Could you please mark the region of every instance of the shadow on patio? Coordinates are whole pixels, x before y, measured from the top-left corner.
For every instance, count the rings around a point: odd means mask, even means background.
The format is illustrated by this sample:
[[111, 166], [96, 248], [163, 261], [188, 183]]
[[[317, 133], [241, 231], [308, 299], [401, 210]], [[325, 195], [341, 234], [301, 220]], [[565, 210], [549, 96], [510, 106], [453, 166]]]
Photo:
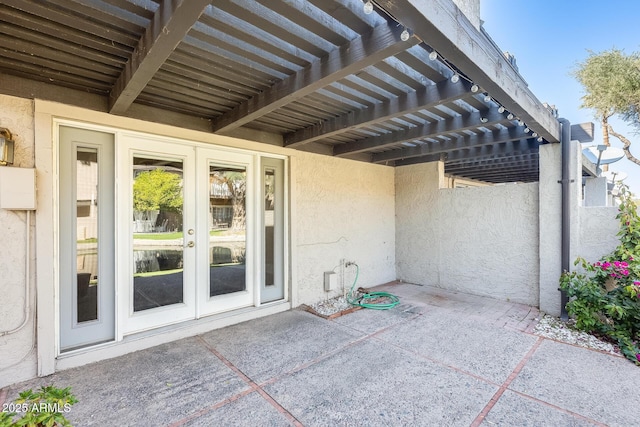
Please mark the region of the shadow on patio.
[[79, 401], [66, 416], [75, 425], [203, 425], [303, 425], [307, 426], [368, 425], [634, 425], [640, 416], [636, 399], [640, 370], [620, 357], [549, 340], [530, 333], [540, 313], [527, 306], [405, 283], [383, 286], [401, 298], [401, 305], [387, 311], [361, 310], [329, 321], [298, 309], [255, 320], [24, 383], [0, 391], [0, 402], [10, 402], [20, 390], [47, 384], [71, 388]]

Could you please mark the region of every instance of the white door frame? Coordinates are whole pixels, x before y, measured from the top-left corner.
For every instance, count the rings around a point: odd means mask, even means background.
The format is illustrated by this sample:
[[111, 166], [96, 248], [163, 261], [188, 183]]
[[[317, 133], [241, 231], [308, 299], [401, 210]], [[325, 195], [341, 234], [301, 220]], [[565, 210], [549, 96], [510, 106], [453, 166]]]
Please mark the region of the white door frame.
[[[186, 144], [176, 144], [159, 138], [157, 139], [150, 136], [124, 134], [119, 141], [120, 158], [116, 160], [117, 179], [120, 184], [117, 194], [120, 208], [117, 213], [116, 227], [119, 238], [117, 254], [119, 300], [120, 304], [119, 317], [121, 334], [125, 335], [185, 321], [195, 318], [196, 308], [196, 294], [194, 286], [188, 285], [195, 283], [196, 254], [194, 247], [188, 247], [187, 230], [195, 228], [195, 193], [186, 189], [195, 188], [195, 154], [194, 147]], [[133, 218], [132, 193], [133, 181], [132, 166], [134, 157], [145, 157], [155, 159], [180, 160], [183, 165], [183, 236], [183, 302], [156, 308], [134, 312], [133, 305], [134, 296], [133, 275], [133, 245], [132, 228]]]

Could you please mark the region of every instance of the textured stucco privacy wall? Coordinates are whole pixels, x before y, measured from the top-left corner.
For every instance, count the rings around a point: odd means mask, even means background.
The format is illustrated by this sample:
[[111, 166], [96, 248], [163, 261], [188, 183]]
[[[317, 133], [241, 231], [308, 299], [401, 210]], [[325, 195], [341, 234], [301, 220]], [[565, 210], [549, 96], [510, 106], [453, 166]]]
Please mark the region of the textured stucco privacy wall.
[[538, 184], [528, 184], [450, 189], [439, 189], [439, 183], [442, 178], [442, 162], [396, 168], [396, 258], [398, 279], [410, 282], [428, 285], [532, 305], [538, 305]]
[[579, 256], [590, 262], [598, 261], [601, 257], [613, 251], [619, 243], [619, 239], [617, 235], [619, 228], [619, 223], [616, 217], [618, 211], [617, 207], [581, 207], [579, 211], [580, 222], [579, 223], [579, 243], [574, 253]]
[[[26, 254], [27, 218], [26, 211], [12, 211], [0, 209], [0, 222], [2, 229], [0, 236], [0, 293], [1, 297], [0, 310], [0, 387], [15, 382], [34, 377], [36, 373], [35, 328], [35, 305], [34, 230], [34, 214], [30, 220], [30, 255]], [[33, 101], [0, 95], [0, 127], [8, 128], [12, 132], [15, 143], [15, 158], [14, 167], [34, 168]], [[24, 322], [24, 313], [26, 289], [25, 270], [27, 259], [30, 263], [29, 299], [26, 303], [28, 308], [28, 322], [19, 330], [10, 334], [5, 333], [20, 327]]]
[[[340, 276], [340, 259], [356, 262], [360, 268], [358, 286], [374, 286], [396, 279], [395, 268], [394, 168], [299, 152], [293, 156], [295, 188], [294, 192], [296, 240], [291, 243], [295, 252], [294, 267], [297, 271], [297, 300], [293, 304], [312, 303], [341, 294], [342, 290], [328, 293], [324, 291], [324, 272], [334, 270]], [[344, 272], [344, 287], [350, 287], [355, 277], [355, 269], [351, 267]]]

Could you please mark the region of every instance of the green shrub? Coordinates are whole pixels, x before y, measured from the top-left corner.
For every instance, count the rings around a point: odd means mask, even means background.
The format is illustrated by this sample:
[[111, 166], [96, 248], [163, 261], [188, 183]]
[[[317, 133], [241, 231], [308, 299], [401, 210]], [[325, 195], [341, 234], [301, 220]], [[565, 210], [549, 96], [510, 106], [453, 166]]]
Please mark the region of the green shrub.
[[31, 389], [21, 392], [14, 403], [6, 404], [1, 413], [0, 411], [0, 427], [18, 426], [37, 427], [48, 427], [71, 426], [70, 423], [63, 414], [69, 412], [71, 405], [75, 404], [77, 400], [73, 394], [71, 394], [70, 388], [59, 389], [52, 386], [43, 386], [39, 391], [35, 392]]
[[569, 300], [566, 306], [567, 312], [575, 319], [577, 328], [613, 340], [627, 358], [640, 365], [640, 221], [632, 194], [624, 186], [621, 191], [621, 202], [617, 217], [620, 222], [620, 243], [612, 253], [604, 257], [598, 262], [591, 264], [580, 258], [574, 264], [581, 265], [583, 272], [564, 272], [560, 280], [560, 288], [567, 293]]

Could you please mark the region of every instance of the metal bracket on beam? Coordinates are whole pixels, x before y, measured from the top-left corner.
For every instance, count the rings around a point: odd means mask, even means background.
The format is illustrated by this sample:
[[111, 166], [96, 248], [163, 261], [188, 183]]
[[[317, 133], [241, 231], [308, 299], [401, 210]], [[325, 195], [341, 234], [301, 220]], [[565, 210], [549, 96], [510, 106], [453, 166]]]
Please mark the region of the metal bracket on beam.
[[[567, 180], [562, 179], [564, 180], [558, 180], [557, 183], [561, 184], [565, 182]], [[568, 180], [569, 183], [573, 183], [576, 181], [573, 179]]]

